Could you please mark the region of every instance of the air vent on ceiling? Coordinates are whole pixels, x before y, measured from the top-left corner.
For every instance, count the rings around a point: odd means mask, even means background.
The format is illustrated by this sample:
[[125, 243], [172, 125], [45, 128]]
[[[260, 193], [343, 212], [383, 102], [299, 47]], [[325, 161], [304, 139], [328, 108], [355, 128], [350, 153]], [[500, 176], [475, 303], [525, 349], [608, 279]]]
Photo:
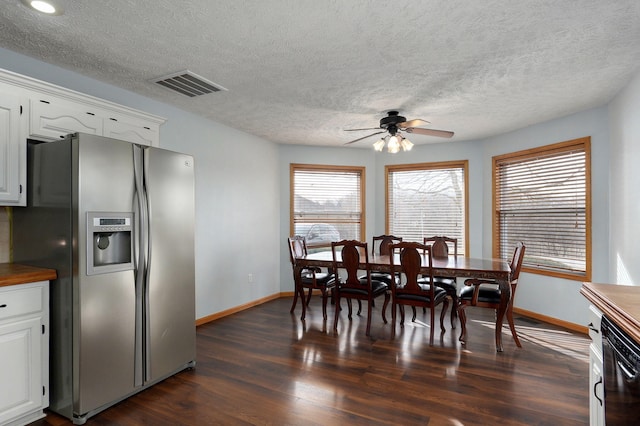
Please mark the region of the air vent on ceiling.
[[227, 89], [187, 70], [153, 79], [152, 81], [169, 89], [190, 97], [193, 97], [215, 92], [226, 91]]

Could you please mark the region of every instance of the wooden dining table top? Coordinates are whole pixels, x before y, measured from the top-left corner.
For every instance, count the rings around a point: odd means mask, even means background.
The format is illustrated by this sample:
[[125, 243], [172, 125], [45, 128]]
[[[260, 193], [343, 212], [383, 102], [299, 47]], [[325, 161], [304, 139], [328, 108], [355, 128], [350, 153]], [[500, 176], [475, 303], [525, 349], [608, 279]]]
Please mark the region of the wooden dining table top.
[[[470, 257], [449, 255], [447, 258], [432, 258], [432, 264], [433, 274], [438, 276], [467, 277], [484, 278], [508, 281], [511, 272], [509, 264], [506, 260], [490, 258], [472, 258]], [[298, 258], [297, 261], [306, 266], [332, 267], [333, 263], [333, 256], [331, 251], [321, 251]], [[370, 269], [376, 271], [390, 271], [390, 256], [386, 255], [371, 255], [370, 253], [369, 258]], [[422, 267], [427, 269], [427, 263], [426, 258], [423, 258]], [[399, 256], [397, 253], [394, 262], [397, 266], [399, 263]], [[338, 258], [338, 262], [340, 262], [340, 253], [336, 253]], [[364, 254], [361, 258], [362, 263], [365, 263]]]

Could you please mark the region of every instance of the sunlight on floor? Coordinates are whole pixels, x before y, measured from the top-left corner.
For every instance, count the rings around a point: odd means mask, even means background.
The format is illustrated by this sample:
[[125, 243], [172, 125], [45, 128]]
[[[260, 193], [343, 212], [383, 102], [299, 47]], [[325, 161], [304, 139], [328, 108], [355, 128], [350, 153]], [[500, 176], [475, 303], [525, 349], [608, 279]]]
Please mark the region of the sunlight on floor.
[[[516, 330], [521, 341], [527, 341], [558, 352], [571, 357], [577, 360], [587, 362], [589, 361], [589, 353], [588, 349], [590, 341], [589, 339], [564, 330], [556, 330], [523, 325], [516, 325]], [[473, 322], [488, 328], [494, 329], [496, 323], [487, 321], [473, 320]], [[512, 339], [511, 333], [508, 325], [503, 325], [503, 339]]]

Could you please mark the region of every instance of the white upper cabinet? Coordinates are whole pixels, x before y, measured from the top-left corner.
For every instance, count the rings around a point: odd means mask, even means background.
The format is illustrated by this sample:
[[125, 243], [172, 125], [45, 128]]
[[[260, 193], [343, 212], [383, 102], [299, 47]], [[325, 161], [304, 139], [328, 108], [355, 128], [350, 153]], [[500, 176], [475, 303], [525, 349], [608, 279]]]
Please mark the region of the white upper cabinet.
[[150, 126], [142, 120], [138, 120], [132, 117], [126, 117], [115, 115], [104, 121], [104, 136], [127, 141], [138, 144], [147, 145], [157, 145], [156, 141], [159, 139], [159, 130], [158, 126]]
[[3, 94], [0, 98], [0, 205], [15, 206], [26, 206], [26, 198], [23, 191], [26, 187], [26, 170], [24, 166], [26, 162], [26, 145], [23, 141], [25, 140], [25, 119], [21, 113], [26, 102], [18, 97], [10, 94]]
[[71, 133], [79, 132], [104, 136], [144, 145], [159, 146], [159, 128], [166, 120], [160, 117], [41, 81], [0, 69], [0, 206], [26, 206], [26, 142], [28, 138], [47, 142], [57, 140]]
[[30, 100], [30, 107], [29, 134], [31, 138], [46, 140], [54, 140], [62, 138], [69, 133], [80, 132], [101, 135], [103, 134], [103, 119], [95, 114], [96, 112], [80, 108], [82, 105], [71, 105], [58, 98], [43, 96], [41, 100], [36, 98]]

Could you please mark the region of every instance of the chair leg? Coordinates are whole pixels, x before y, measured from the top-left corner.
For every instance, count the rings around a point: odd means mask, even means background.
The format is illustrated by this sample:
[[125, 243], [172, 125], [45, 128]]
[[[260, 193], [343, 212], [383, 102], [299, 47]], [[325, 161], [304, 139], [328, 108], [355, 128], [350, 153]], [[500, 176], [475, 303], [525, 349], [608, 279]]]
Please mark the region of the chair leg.
[[413, 313], [412, 318], [412, 322], [415, 322], [416, 320], [416, 316], [417, 316], [416, 312], [416, 307], [414, 306], [412, 306], [412, 311]]
[[[351, 321], [352, 317], [352, 300], [351, 298], [347, 298], [348, 312], [348, 317]], [[359, 312], [358, 313], [359, 315]]]
[[362, 309], [362, 304], [361, 300], [358, 299], [358, 309], [357, 314], [358, 316], [361, 315]]
[[511, 307], [507, 310], [507, 311], [506, 315], [513, 338], [517, 346], [517, 347], [521, 348], [522, 346], [517, 335], [513, 318], [513, 311]]
[[371, 317], [372, 315], [372, 300], [371, 298], [368, 302], [367, 322], [366, 331], [366, 336], [370, 336]]
[[292, 304], [290, 311], [290, 313], [294, 313], [295, 307], [296, 307], [299, 294], [299, 292], [298, 288], [295, 288], [293, 301]]
[[459, 339], [459, 341], [463, 344], [467, 343], [466, 342], [466, 314], [464, 309], [466, 305], [460, 304], [458, 306], [458, 317], [460, 321], [461, 327], [461, 333]]
[[313, 289], [309, 288], [308, 290], [308, 294], [306, 300], [306, 306], [310, 306], [309, 305], [311, 298]]
[[434, 325], [435, 313], [435, 309], [432, 307], [430, 310], [430, 343], [431, 347], [433, 345], [434, 331]]
[[386, 310], [388, 303], [389, 305], [390, 297], [389, 293], [385, 293], [385, 299], [382, 310], [382, 316], [384, 324], [387, 324], [388, 322], [386, 316]]
[[[443, 302], [443, 305], [440, 316], [440, 321], [441, 333], [445, 333], [446, 331], [444, 324], [444, 318], [445, 318], [449, 303], [449, 299], [445, 298]], [[453, 312], [453, 308], [452, 306], [452, 310]]]
[[338, 292], [335, 292], [335, 305], [334, 324], [333, 329], [334, 327], [334, 332], [337, 332], [338, 322], [340, 311], [341, 311], [340, 306], [340, 296]]
[[451, 319], [450, 317], [451, 323], [451, 328], [454, 329], [456, 328], [457, 312], [456, 306], [457, 308], [458, 304], [458, 297], [456, 293], [455, 292], [451, 294], [452, 305], [451, 310]]
[[324, 287], [321, 291], [322, 291], [322, 299], [323, 319], [326, 320], [327, 320], [327, 311], [326, 309], [328, 296], [327, 291]]
[[392, 301], [391, 309], [392, 319], [392, 337], [395, 337], [396, 316], [397, 307], [398, 305]]

